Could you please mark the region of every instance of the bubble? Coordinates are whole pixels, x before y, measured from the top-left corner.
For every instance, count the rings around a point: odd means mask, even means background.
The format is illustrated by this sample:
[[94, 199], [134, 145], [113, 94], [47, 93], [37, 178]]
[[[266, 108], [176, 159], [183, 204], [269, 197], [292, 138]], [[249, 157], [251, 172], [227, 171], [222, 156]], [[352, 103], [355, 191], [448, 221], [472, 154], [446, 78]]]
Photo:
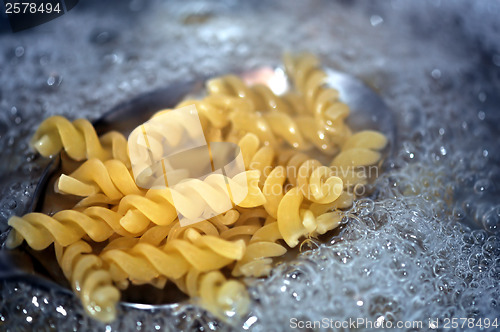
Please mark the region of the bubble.
[[358, 212], [360, 216], [365, 216], [370, 214], [373, 212], [375, 205], [374, 201], [370, 199], [368, 199], [364, 198], [366, 199], [361, 199], [356, 202], [356, 210], [360, 212]]
[[370, 22], [372, 26], [377, 26], [383, 23], [383, 18], [378, 15], [372, 15], [370, 18]]
[[108, 44], [114, 41], [118, 38], [118, 34], [116, 31], [112, 30], [96, 30], [91, 34], [90, 39], [91, 43], [93, 43], [97, 45], [103, 45]]
[[482, 224], [485, 230], [492, 233], [498, 233], [500, 230], [500, 205], [497, 206], [492, 208], [482, 216]]
[[492, 183], [487, 179], [479, 179], [474, 185], [474, 191], [478, 194], [483, 194], [487, 192], [492, 189]]
[[482, 247], [483, 251], [486, 252], [492, 256], [496, 257], [500, 257], [500, 241], [498, 237], [494, 236], [490, 236], [485, 242]]
[[433, 69], [431, 73], [431, 75], [434, 79], [438, 79], [441, 78], [441, 71], [438, 69]]
[[443, 260], [439, 259], [434, 263], [433, 270], [434, 274], [437, 276], [445, 274], [447, 266], [447, 263]]
[[455, 206], [453, 210], [453, 216], [458, 220], [463, 220], [466, 216], [466, 214], [464, 210], [461, 206]]
[[4, 207], [8, 209], [15, 209], [17, 206], [17, 202], [15, 200], [11, 199], [10, 199], [4, 203]]

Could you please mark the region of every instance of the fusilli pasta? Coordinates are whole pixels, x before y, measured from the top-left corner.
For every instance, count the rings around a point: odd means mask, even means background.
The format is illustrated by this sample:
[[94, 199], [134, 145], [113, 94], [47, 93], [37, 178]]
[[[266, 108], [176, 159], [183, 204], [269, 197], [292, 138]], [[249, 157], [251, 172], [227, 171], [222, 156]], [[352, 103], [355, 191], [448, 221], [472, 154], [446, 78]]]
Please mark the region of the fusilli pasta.
[[[249, 87], [239, 78], [233, 75], [229, 75], [208, 81], [207, 88], [210, 93], [215, 96], [225, 95], [250, 100], [253, 107], [252, 112], [240, 109], [230, 115], [234, 129], [241, 132], [250, 132], [256, 134], [264, 142], [268, 142], [272, 145], [277, 145], [277, 138], [281, 138], [295, 148], [303, 150], [308, 149], [311, 144], [324, 153], [331, 154], [337, 152], [337, 147], [333, 145], [328, 134], [314, 118], [294, 109], [286, 100], [292, 97], [282, 98], [276, 95], [266, 86], [259, 84]], [[298, 116], [293, 115], [298, 112]]]
[[302, 94], [308, 109], [332, 136], [335, 143], [342, 143], [346, 138], [350, 136], [350, 129], [344, 124], [344, 120], [349, 114], [349, 107], [344, 103], [339, 100], [339, 94], [337, 90], [326, 86], [328, 76], [323, 69], [321, 69], [319, 60], [312, 54], [307, 53], [297, 56], [293, 56], [287, 53], [284, 57], [284, 62], [286, 70], [298, 91]]
[[82, 241], [78, 241], [69, 246], [64, 248], [56, 244], [55, 249], [57, 259], [65, 276], [70, 282], [73, 289], [79, 296], [86, 312], [90, 315], [104, 322], [112, 322], [116, 317], [116, 305], [120, 298], [120, 292], [113, 284], [109, 271], [104, 268], [102, 260], [97, 256], [93, 254], [91, 246], [87, 243]]
[[52, 116], [41, 123], [34, 135], [31, 141], [31, 145], [42, 155], [46, 157], [55, 155], [64, 149], [68, 156], [75, 160], [80, 161], [92, 158], [96, 158], [100, 160], [117, 159], [128, 165], [130, 163], [127, 152], [127, 141], [123, 135], [117, 132], [112, 131], [99, 138], [90, 122], [84, 119], [78, 119], [72, 122], [61, 116]]
[[[207, 95], [200, 99], [187, 98], [174, 108], [159, 111], [147, 122], [134, 130], [127, 141], [121, 133], [111, 132], [99, 137], [89, 121], [81, 119], [71, 122], [59, 115], [44, 120], [33, 137], [32, 145], [42, 156], [52, 156], [63, 150], [70, 158], [82, 162], [75, 171], [60, 176], [55, 184], [55, 193], [83, 197], [71, 210], [62, 210], [50, 216], [36, 212], [8, 219], [12, 229], [7, 240], [8, 247], [13, 248], [25, 241], [35, 250], [42, 250], [54, 245], [57, 261], [88, 314], [104, 322], [116, 319], [116, 305], [120, 297], [119, 289], [125, 289], [131, 284], [150, 284], [161, 289], [172, 283], [220, 318], [240, 317], [249, 311], [250, 299], [244, 284], [233, 278], [266, 276], [270, 273], [275, 259], [294, 247], [341, 225], [344, 218], [343, 210], [351, 206], [356, 197], [347, 190], [370, 180], [367, 167], [380, 164], [387, 141], [384, 135], [370, 129], [353, 134], [344, 121], [350, 109], [339, 100], [338, 91], [327, 86], [327, 76], [316, 57], [306, 54], [299, 56], [285, 56], [286, 70], [295, 88], [280, 96], [264, 85], [247, 86], [238, 76], [230, 75], [207, 81]], [[237, 148], [220, 154], [230, 159], [222, 166], [225, 171], [216, 172], [213, 155], [217, 140]], [[183, 155], [185, 163], [178, 163], [169, 155], [194, 150], [194, 155]], [[207, 150], [210, 158], [199, 158], [197, 147]], [[186, 118], [172, 111], [185, 111]], [[316, 148], [314, 157], [306, 153]], [[244, 171], [233, 171], [239, 167], [243, 163]], [[184, 219], [194, 222], [185, 225]]]

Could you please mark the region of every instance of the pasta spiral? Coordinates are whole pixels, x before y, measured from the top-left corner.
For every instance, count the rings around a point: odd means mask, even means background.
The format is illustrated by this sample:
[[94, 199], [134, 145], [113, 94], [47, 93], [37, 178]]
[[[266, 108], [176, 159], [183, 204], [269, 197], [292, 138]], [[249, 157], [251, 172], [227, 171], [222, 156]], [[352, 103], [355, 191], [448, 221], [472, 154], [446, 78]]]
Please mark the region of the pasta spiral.
[[210, 80], [207, 84], [208, 91], [213, 95], [224, 95], [241, 98], [252, 102], [253, 108], [251, 113], [246, 110], [238, 110], [230, 115], [231, 121], [235, 130], [243, 132], [250, 132], [256, 134], [264, 142], [268, 142], [273, 146], [277, 144], [277, 138], [281, 137], [289, 144], [295, 148], [303, 150], [308, 149], [311, 143], [318, 149], [324, 153], [331, 154], [337, 152], [336, 146], [332, 143], [328, 134], [318, 123], [313, 117], [305, 114], [294, 116], [297, 111], [287, 103], [287, 101], [276, 95], [266, 86], [259, 84], [249, 87], [239, 78], [233, 75], [228, 75], [223, 77]]
[[380, 161], [382, 156], [380, 152], [387, 144], [387, 140], [385, 136], [375, 131], [367, 130], [356, 133], [348, 138], [342, 147], [342, 151], [334, 158], [330, 166], [343, 181], [346, 187], [351, 187], [360, 184], [366, 184], [368, 175], [365, 170], [366, 166], [375, 165]]
[[253, 233], [259, 229], [262, 225], [262, 220], [266, 218], [267, 212], [263, 208], [259, 208], [245, 209], [239, 208], [240, 216], [235, 224], [231, 228], [224, 230], [220, 233], [220, 237], [225, 239], [230, 240], [240, 239], [245, 241], [245, 243], [249, 243], [251, 237]]
[[283, 186], [286, 180], [286, 173], [284, 168], [280, 166], [273, 168], [275, 154], [273, 149], [268, 146], [260, 147], [260, 142], [258, 136], [248, 133], [237, 143], [240, 147], [246, 167], [249, 169], [258, 169], [261, 173], [261, 177], [260, 184], [262, 188], [262, 192], [266, 199], [264, 206], [268, 214], [275, 218], [277, 217], [277, 213], [278, 205], [284, 193]]
[[274, 242], [282, 238], [279, 232], [276, 221], [271, 222], [263, 225], [263, 220], [268, 220], [268, 214], [265, 209], [261, 208], [245, 209], [240, 209], [240, 217], [233, 227], [225, 230], [220, 233], [220, 237], [229, 240], [239, 239], [244, 240], [247, 244], [245, 252], [242, 258], [238, 260], [232, 270], [232, 275], [236, 277], [244, 275], [248, 277], [252, 276], [257, 277], [263, 276], [269, 274], [273, 262], [272, 258], [283, 255], [286, 251], [286, 248]]
[[250, 303], [249, 296], [244, 285], [238, 281], [230, 279], [226, 279], [220, 271], [201, 272], [193, 267], [184, 277], [176, 281], [177, 286], [183, 291], [191, 297], [198, 298], [201, 305], [221, 319], [226, 319], [229, 312], [231, 317], [236, 314], [239, 318], [248, 312]]
[[212, 96], [218, 96], [223, 95], [237, 97], [241, 100], [246, 100], [252, 107], [252, 111], [271, 111], [281, 112], [289, 114], [293, 114], [294, 110], [286, 101], [282, 100], [280, 96], [275, 95], [270, 88], [262, 84], [258, 84], [251, 86], [247, 86], [242, 80], [242, 79], [234, 75], [226, 75], [224, 76], [209, 80], [206, 85], [208, 93]]
[[172, 279], [181, 278], [191, 266], [202, 272], [219, 269], [242, 257], [245, 249], [245, 243], [241, 241], [227, 241], [211, 235], [202, 235], [190, 227], [186, 239], [175, 239], [168, 242], [161, 248], [145, 241], [140, 241], [130, 248], [109, 248], [103, 251], [101, 258], [109, 264], [114, 266], [113, 279], [120, 284], [126, 279], [139, 283], [148, 282], [162, 276]]
[[138, 233], [131, 233], [127, 231], [120, 226], [120, 219], [123, 217], [116, 212], [102, 207], [94, 206], [86, 209], [82, 212], [74, 210], [63, 210], [58, 212], [51, 216], [36, 212], [27, 214], [22, 217], [12, 216], [7, 223], [13, 228], [9, 235], [10, 239], [9, 244], [10, 247], [17, 247], [24, 239], [34, 250], [42, 250], [48, 247], [51, 243], [56, 243], [62, 246], [67, 246], [78, 241], [87, 235], [95, 242], [101, 242], [106, 240], [115, 233], [125, 236], [136, 236]]
[[289, 150], [282, 153], [280, 157], [279, 164], [285, 166], [288, 181], [294, 186], [298, 187], [304, 196], [310, 201], [323, 204], [332, 202], [338, 198], [342, 191], [343, 182], [330, 168], [323, 165], [317, 160], [309, 158], [306, 154]]
[[110, 273], [103, 266], [102, 260], [97, 256], [93, 254], [91, 246], [87, 243], [82, 241], [78, 241], [69, 246], [64, 248], [56, 244], [55, 248], [57, 260], [62, 269], [64, 274], [70, 283], [73, 289], [78, 295], [86, 312], [90, 315], [104, 322], [112, 322], [116, 317], [116, 306], [120, 298], [120, 291], [113, 285]]
[[[158, 119], [162, 116], [165, 116], [165, 121], [159, 121], [149, 122], [140, 127], [143, 130], [133, 130], [131, 139], [139, 143], [128, 148], [134, 149], [130, 153], [135, 156], [134, 163], [138, 164], [138, 160], [142, 159], [144, 165], [149, 166], [166, 155], [164, 150], [169, 148], [178, 146], [183, 140], [185, 141], [187, 137], [198, 144], [206, 144], [198, 139], [204, 135], [207, 142], [222, 141], [222, 131], [230, 122], [228, 116], [231, 112], [237, 110], [245, 112], [249, 111], [250, 107], [247, 101], [237, 98], [226, 96], [208, 96], [201, 100], [194, 100], [190, 99], [183, 101], [176, 106], [175, 110], [179, 110], [183, 109], [188, 112], [172, 112], [171, 108], [156, 112], [151, 119]], [[137, 147], [148, 145], [148, 154], [144, 151], [138, 151]], [[147, 143], [142, 136], [147, 132]], [[190, 106], [196, 107], [190, 110]], [[198, 116], [194, 116], [196, 110]]]
[[[123, 227], [130, 232], [136, 233], [144, 230], [149, 225], [149, 220], [158, 225], [166, 225], [172, 222], [176, 216], [176, 209], [184, 216], [191, 219], [199, 218], [207, 207], [218, 213], [222, 213], [232, 208], [223, 203], [229, 199], [225, 196], [227, 180], [233, 194], [245, 192], [242, 188], [245, 181], [248, 189], [244, 198], [239, 194], [239, 206], [246, 207], [252, 207], [259, 206], [265, 203], [265, 198], [258, 186], [260, 175], [259, 171], [247, 171], [232, 178], [228, 178], [220, 174], [212, 174], [203, 181], [195, 179], [176, 185], [174, 189], [149, 189], [145, 196], [133, 195], [126, 196], [120, 201], [118, 212], [123, 213], [124, 217], [120, 222]], [[174, 207], [174, 199], [171, 190], [177, 194]]]
[[79, 168], [69, 175], [61, 175], [56, 184], [56, 190], [63, 193], [81, 196], [90, 196], [97, 193], [102, 192], [111, 200], [115, 200], [119, 199], [125, 195], [142, 195], [144, 191], [137, 187], [132, 175], [127, 167], [123, 162], [113, 159], [103, 162], [97, 158], [92, 158], [83, 163]]
[[[304, 197], [303, 193], [298, 187], [294, 187], [285, 194], [278, 208], [278, 212], [277, 225], [280, 233], [287, 244], [293, 248], [299, 244], [299, 238], [306, 236], [313, 236], [316, 234], [323, 234], [327, 231], [332, 229], [338, 226], [341, 220], [340, 213], [335, 211], [331, 212], [325, 212], [316, 216], [312, 210], [302, 208]], [[330, 207], [334, 208], [331, 204]]]
[[96, 158], [100, 160], [117, 159], [121, 161], [129, 167], [130, 163], [127, 152], [127, 142], [125, 138], [122, 134], [113, 131], [106, 134], [99, 138], [90, 122], [84, 119], [78, 119], [72, 122], [61, 116], [53, 116], [43, 121], [35, 133], [31, 141], [31, 145], [44, 157], [54, 156], [63, 149], [73, 159], [79, 161], [91, 158]]
[[319, 60], [313, 54], [305, 54], [294, 57], [287, 53], [284, 57], [285, 68], [288, 74], [297, 89], [302, 95], [309, 110], [314, 116], [335, 138], [337, 143], [341, 143], [346, 138], [350, 135], [350, 129], [344, 124], [344, 120], [350, 113], [348, 106], [339, 100], [339, 95], [338, 90], [325, 86], [328, 76], [320, 66]]
[[275, 157], [275, 153], [274, 149], [268, 146], [260, 147], [260, 141], [258, 137], [254, 134], [248, 133], [243, 137], [239, 140], [238, 145], [240, 149], [246, 169], [251, 170], [256, 170], [260, 172], [260, 179], [259, 183], [261, 187], [264, 183], [265, 178], [268, 176], [269, 170], [273, 166]]
[[241, 260], [237, 261], [232, 271], [232, 275], [237, 277], [243, 275], [249, 277], [260, 277], [268, 275], [271, 271], [273, 262], [272, 257], [276, 257], [284, 255], [288, 249], [274, 242], [283, 237], [280, 234], [277, 222], [273, 222], [261, 227], [260, 227], [253, 233], [252, 237]]
[[[183, 101], [175, 107], [178, 108], [190, 105], [195, 105], [199, 115], [203, 128], [207, 129], [209, 124], [217, 129], [221, 129], [225, 127], [229, 124], [229, 120], [228, 115], [235, 110], [246, 112], [251, 112], [251, 105], [249, 101], [244, 99], [229, 96], [217, 95], [210, 95], [200, 100], [187, 99]], [[161, 116], [161, 112], [156, 114]]]

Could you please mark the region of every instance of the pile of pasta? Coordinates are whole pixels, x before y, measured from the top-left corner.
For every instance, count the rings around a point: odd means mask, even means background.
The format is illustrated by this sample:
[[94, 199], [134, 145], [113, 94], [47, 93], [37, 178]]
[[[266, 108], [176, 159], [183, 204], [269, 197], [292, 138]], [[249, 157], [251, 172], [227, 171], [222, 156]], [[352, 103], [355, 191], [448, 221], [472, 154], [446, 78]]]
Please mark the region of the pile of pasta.
[[[119, 132], [109, 132], [99, 138], [89, 120], [79, 119], [72, 122], [60, 116], [52, 116], [41, 123], [32, 140], [32, 146], [42, 155], [48, 157], [63, 153], [82, 164], [74, 172], [60, 176], [55, 188], [58, 193], [82, 197], [72, 210], [62, 210], [50, 216], [36, 212], [9, 219], [11, 230], [7, 245], [13, 249], [24, 241], [33, 249], [40, 250], [53, 246], [58, 263], [89, 315], [106, 323], [116, 319], [116, 307], [120, 299], [120, 290], [132, 285], [150, 284], [162, 289], [172, 283], [218, 317], [242, 316], [248, 313], [250, 299], [241, 277], [262, 277], [270, 274], [274, 260], [306, 239], [323, 234], [339, 226], [343, 210], [351, 206], [355, 197], [348, 188], [366, 183], [368, 179], [362, 167], [379, 163], [386, 139], [383, 134], [370, 130], [353, 133], [345, 122], [350, 108], [339, 100], [338, 91], [326, 85], [327, 77], [316, 57], [307, 53], [296, 56], [286, 55], [284, 65], [293, 88], [284, 95], [276, 95], [265, 85], [257, 84], [250, 86], [237, 76], [229, 75], [207, 81], [205, 98], [182, 101], [177, 107], [195, 104], [208, 141], [226, 141], [238, 144], [244, 160], [248, 194], [246, 198], [231, 209], [210, 219], [182, 227], [167, 189], [143, 189], [134, 180], [127, 148], [127, 139]], [[213, 203], [212, 192], [218, 190], [216, 185], [208, 181], [188, 189], [197, 193], [198, 200], [186, 202], [186, 206], [198, 209]], [[315, 152], [328, 157], [330, 162], [325, 164], [312, 157]], [[238, 182], [236, 177], [225, 180]], [[169, 111], [161, 110], [156, 116]]]

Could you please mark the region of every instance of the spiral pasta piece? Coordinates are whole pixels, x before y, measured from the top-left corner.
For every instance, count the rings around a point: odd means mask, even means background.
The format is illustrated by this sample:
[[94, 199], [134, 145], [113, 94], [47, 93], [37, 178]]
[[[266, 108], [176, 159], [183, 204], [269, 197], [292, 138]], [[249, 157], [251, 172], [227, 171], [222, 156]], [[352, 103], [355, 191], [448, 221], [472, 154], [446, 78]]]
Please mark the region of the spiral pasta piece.
[[[165, 244], [165, 240], [170, 237], [168, 237], [175, 225], [179, 223], [172, 223], [172, 224], [165, 226], [154, 225], [148, 229], [139, 237], [126, 237], [122, 236], [110, 237], [108, 244], [103, 248], [101, 252], [113, 249], [122, 249], [120, 250], [130, 249], [134, 246], [139, 243], [145, 243], [150, 244], [157, 247]], [[196, 228], [204, 232], [205, 228], [201, 226]], [[210, 231], [206, 233], [212, 234]]]
[[[169, 226], [167, 237], [166, 235], [166, 241], [169, 242], [175, 239], [185, 238], [186, 232], [190, 229], [194, 229], [202, 234], [210, 235], [215, 236], [220, 236], [221, 233], [229, 230], [229, 226], [233, 225], [239, 218], [240, 214], [237, 210], [231, 209], [225, 213], [213, 217], [207, 220], [185, 226], [181, 226], [179, 220]], [[155, 228], [160, 226], [155, 226], [145, 232], [144, 236], [145, 235]]]
[[273, 257], [281, 256], [286, 252], [286, 248], [276, 243], [277, 240], [282, 238], [275, 221], [265, 225], [263, 221], [268, 219], [268, 214], [264, 208], [254, 208], [252, 209], [240, 209], [240, 217], [236, 223], [232, 227], [221, 232], [219, 237], [229, 240], [233, 240], [237, 239], [245, 241], [247, 244], [243, 257], [237, 261], [232, 270], [232, 275], [236, 277], [241, 276], [252, 276], [259, 277], [269, 274], [273, 263]]
[[[151, 165], [152, 161], [159, 160], [164, 156], [165, 149], [178, 146], [182, 140], [186, 137], [198, 142], [199, 137], [204, 135], [208, 142], [213, 141], [222, 141], [222, 131], [230, 122], [228, 115], [232, 112], [236, 110], [244, 112], [249, 112], [251, 108], [248, 101], [238, 98], [227, 96], [208, 96], [200, 100], [195, 100], [189, 99], [181, 102], [174, 108], [177, 110], [185, 109], [189, 113], [181, 112], [174, 112], [170, 109], [161, 110], [153, 115], [151, 119], [157, 119], [162, 116], [165, 116], [165, 121], [150, 121], [141, 126], [141, 130], [136, 130], [132, 132], [131, 139], [139, 143], [131, 146], [132, 151], [129, 152], [134, 156], [135, 165], [142, 159], [145, 165]], [[148, 145], [148, 151], [141, 149], [137, 149], [144, 145]], [[147, 143], [142, 136], [147, 132]], [[187, 108], [194, 105], [195, 109]], [[195, 110], [198, 116], [194, 116]]]
[[[148, 179], [155, 175], [162, 175], [164, 170], [162, 166], [165, 161], [166, 171], [174, 171], [169, 162], [165, 157], [178, 152], [174, 149], [182, 142], [187, 142], [195, 148], [207, 143], [204, 139], [204, 133], [200, 121], [200, 117], [195, 115], [195, 110], [187, 106], [182, 109], [178, 109], [175, 112], [169, 109], [163, 110], [155, 113], [152, 118], [156, 121], [149, 121], [145, 123], [133, 130], [129, 137], [128, 151], [133, 161], [133, 169], [136, 181], [141, 186], [145, 188], [151, 188]], [[203, 168], [204, 163], [198, 163], [194, 165], [199, 165]], [[159, 163], [160, 159], [164, 162]], [[208, 159], [205, 164], [210, 161]]]
[[348, 150], [354, 148], [363, 148], [372, 150], [377, 151], [384, 149], [388, 142], [385, 136], [379, 132], [371, 130], [365, 130], [357, 133], [348, 138], [341, 148], [344, 150]]
[[58, 262], [62, 269], [64, 274], [70, 283], [73, 289], [78, 295], [86, 312], [91, 316], [103, 322], [112, 322], [116, 317], [116, 306], [120, 298], [120, 292], [113, 284], [109, 271], [104, 268], [102, 260], [97, 256], [92, 253], [92, 249], [90, 245], [83, 241], [78, 241], [65, 248], [56, 244], [55, 249]]
[[223, 320], [227, 320], [228, 315], [240, 317], [245, 315], [249, 309], [250, 301], [249, 296], [243, 283], [235, 280], [225, 278], [223, 274], [219, 271], [201, 272], [193, 267], [184, 277], [176, 281], [177, 286], [183, 291], [191, 297], [199, 299], [200, 304], [205, 308]]
[[[252, 114], [246, 110], [240, 110], [230, 116], [235, 130], [243, 132], [251, 132], [258, 135], [262, 141], [275, 145], [279, 136], [293, 147], [304, 150], [309, 148], [311, 143], [318, 149], [324, 153], [333, 154], [337, 152], [337, 148], [330, 139], [329, 135], [314, 118], [294, 109], [286, 100], [274, 94], [269, 87], [259, 84], [248, 86], [238, 77], [233, 75], [229, 75], [207, 81], [207, 90], [214, 96], [225, 95], [252, 101]], [[293, 118], [294, 113], [302, 114]]]
[[317, 160], [309, 158], [306, 154], [289, 150], [282, 153], [278, 162], [286, 168], [287, 179], [293, 186], [297, 186], [304, 196], [310, 201], [324, 204], [333, 202], [339, 197], [342, 192], [343, 182], [332, 169], [323, 165]]
[[[175, 107], [178, 108], [190, 105], [195, 105], [204, 129], [207, 129], [209, 124], [217, 129], [221, 129], [225, 127], [230, 123], [229, 120], [228, 115], [234, 111], [250, 112], [252, 109], [251, 103], [247, 100], [226, 95], [209, 95], [200, 100], [187, 99], [183, 101]], [[157, 115], [161, 115], [163, 113], [157, 113]]]
[[344, 120], [350, 113], [348, 106], [339, 100], [339, 94], [337, 90], [326, 86], [328, 76], [320, 66], [318, 58], [309, 53], [294, 57], [287, 53], [284, 57], [284, 62], [286, 71], [297, 89], [303, 95], [307, 107], [314, 116], [325, 129], [333, 136], [336, 143], [341, 144], [350, 134], [349, 128], [344, 124]]
[[250, 242], [247, 246], [245, 253], [241, 260], [237, 261], [232, 271], [232, 276], [260, 277], [268, 275], [271, 271], [273, 262], [272, 258], [284, 255], [286, 253], [287, 249], [279, 244], [275, 243], [277, 240], [282, 239], [277, 222], [273, 222], [258, 228], [255, 232], [253, 232]]
[[143, 191], [136, 184], [130, 171], [124, 163], [118, 160], [108, 160], [103, 162], [95, 157], [86, 161], [72, 173], [69, 175], [61, 175], [56, 184], [56, 191], [63, 193], [81, 196], [90, 196], [101, 192], [111, 200], [117, 200], [126, 195], [142, 195]]
[[27, 214], [22, 217], [13, 216], [9, 219], [8, 223], [13, 229], [9, 235], [11, 237], [10, 246], [14, 247], [21, 244], [24, 239], [34, 250], [42, 250], [48, 247], [51, 243], [56, 243], [62, 246], [67, 246], [81, 239], [87, 235], [95, 242], [101, 242], [106, 240], [115, 233], [125, 236], [136, 236], [138, 233], [131, 233], [127, 231], [120, 226], [120, 220], [122, 216], [115, 212], [106, 208], [96, 206], [87, 208], [82, 212], [74, 210], [63, 210], [58, 212], [51, 216], [36, 212]]
[[259, 183], [260, 187], [262, 187], [266, 178], [269, 174], [269, 170], [274, 166], [275, 153], [274, 149], [269, 146], [265, 146], [261, 147], [259, 138], [254, 134], [248, 133], [239, 140], [238, 145], [240, 149], [246, 169], [251, 170], [256, 170], [260, 172], [260, 178]]
[[92, 125], [88, 120], [82, 119], [78, 119], [72, 122], [61, 116], [52, 116], [42, 122], [31, 140], [31, 144], [42, 156], [47, 157], [57, 155], [63, 148], [70, 158], [79, 161], [91, 158], [96, 158], [100, 160], [117, 159], [128, 165], [129, 161], [127, 151], [127, 142], [124, 136], [117, 132], [110, 132], [99, 138]]
[[381, 159], [381, 155], [380, 150], [384, 149], [387, 144], [387, 138], [379, 132], [369, 130], [365, 130], [357, 133], [348, 138], [342, 147], [342, 151], [334, 158], [330, 166], [343, 181], [346, 187], [352, 187], [359, 184], [365, 184], [370, 174], [366, 174], [365, 166], [376, 165]]
[[[191, 178], [188, 182], [178, 184], [172, 189], [150, 189], [145, 196], [133, 195], [125, 196], [120, 202], [117, 212], [125, 214], [120, 223], [124, 229], [135, 233], [144, 230], [148, 225], [150, 221], [158, 225], [168, 225], [176, 218], [177, 214], [176, 210], [183, 215], [191, 219], [199, 218], [207, 207], [218, 213], [225, 212], [233, 207], [223, 203], [230, 199], [226, 197], [227, 183], [233, 195], [238, 194], [238, 205], [244, 207], [252, 207], [259, 206], [265, 203], [265, 198], [258, 186], [260, 173], [254, 170], [241, 173], [230, 179], [220, 174], [212, 174], [203, 181]], [[170, 190], [175, 190], [176, 197], [175, 201]], [[240, 194], [246, 192], [244, 197]]]
[[297, 183], [298, 188], [302, 190], [307, 199], [313, 202], [325, 204], [333, 202], [339, 197], [342, 192], [343, 186], [343, 182], [341, 178], [337, 177], [331, 169], [325, 166], [316, 166], [314, 160], [308, 160], [300, 166], [298, 173], [299, 175]]
[[273, 168], [275, 154], [273, 149], [268, 146], [260, 147], [260, 140], [255, 134], [248, 133], [240, 140], [238, 144], [241, 150], [245, 164], [248, 169], [258, 169], [261, 173], [261, 177], [260, 184], [262, 188], [262, 192], [266, 199], [264, 206], [268, 214], [276, 219], [278, 206], [284, 194], [284, 189], [283, 187], [287, 177], [284, 167], [280, 166]]
[[175, 239], [160, 247], [145, 241], [141, 241], [129, 248], [112, 247], [102, 251], [101, 258], [109, 264], [114, 267], [113, 278], [117, 283], [121, 283], [126, 279], [139, 283], [149, 282], [163, 276], [172, 279], [181, 278], [192, 266], [201, 272], [219, 269], [242, 257], [245, 250], [245, 243], [241, 241], [227, 241], [211, 235], [202, 235], [191, 228], [188, 232], [186, 239]]
[[289, 114], [293, 114], [294, 110], [288, 103], [281, 99], [281, 97], [274, 94], [270, 88], [262, 84], [258, 84], [251, 86], [247, 86], [242, 79], [234, 75], [227, 75], [209, 80], [206, 85], [207, 90], [210, 96], [219, 96], [223, 95], [235, 97], [239, 97], [240, 100], [246, 100], [248, 104], [252, 107], [251, 111], [272, 111], [281, 112]]
[[278, 160], [278, 165], [285, 167], [287, 176], [287, 180], [294, 186], [298, 185], [299, 178], [306, 175], [299, 173], [300, 167], [304, 164], [309, 161], [308, 167], [318, 167], [322, 166], [322, 163], [315, 159], [311, 159], [307, 154], [293, 150], [285, 150], [280, 153]]
[[168, 242], [172, 241], [176, 239], [183, 239], [186, 233], [189, 229], [194, 229], [204, 234], [214, 236], [219, 236], [219, 231], [217, 227], [212, 223], [208, 219], [200, 222], [192, 224], [185, 226], [181, 226], [179, 221], [175, 222], [170, 229], [166, 238]]
[[323, 213], [315, 215], [312, 210], [301, 208], [304, 198], [301, 191], [298, 187], [294, 187], [285, 194], [279, 205], [277, 223], [279, 231], [286, 243], [293, 248], [299, 244], [299, 238], [306, 236], [313, 236], [317, 234], [323, 234], [327, 231], [333, 229], [339, 225], [341, 218], [340, 213], [336, 211]]
[[343, 217], [342, 213], [338, 211], [327, 212], [319, 215], [314, 215], [311, 210], [311, 214], [312, 215], [308, 217], [314, 216], [314, 223], [315, 227], [309, 235], [313, 237], [315, 236], [324, 234], [329, 231], [338, 227]]
[[351, 207], [353, 203], [354, 199], [354, 195], [344, 190], [337, 200], [327, 204], [316, 203], [312, 203], [306, 207], [316, 216], [329, 212], [331, 212], [340, 209], [346, 209]]
[[89, 196], [85, 197], [76, 204], [73, 208], [73, 209], [81, 211], [83, 209], [94, 206], [107, 207], [111, 205], [115, 205], [120, 201], [116, 200], [113, 200], [101, 193], [95, 193], [97, 194], [92, 194]]
[[262, 226], [262, 222], [267, 216], [267, 212], [262, 208], [253, 208], [249, 209], [239, 208], [240, 216], [236, 223], [233, 224], [232, 227], [224, 230], [220, 233], [220, 237], [229, 240], [243, 240], [247, 243], [249, 243], [251, 236]]
[[308, 234], [309, 231], [306, 228], [302, 223], [302, 219], [300, 215], [300, 207], [304, 198], [300, 190], [296, 187], [294, 187], [285, 194], [278, 208], [278, 216], [277, 221], [279, 230], [283, 238], [289, 247], [295, 247], [299, 242], [299, 238]]
[[273, 148], [279, 144], [279, 138], [283, 139], [293, 147], [302, 150], [309, 149], [309, 146], [300, 131], [297, 123], [290, 117], [282, 113], [268, 113], [254, 112], [250, 113], [246, 112], [236, 111], [230, 115], [231, 122], [234, 130], [241, 133], [252, 133], [258, 136], [261, 141], [269, 143]]

